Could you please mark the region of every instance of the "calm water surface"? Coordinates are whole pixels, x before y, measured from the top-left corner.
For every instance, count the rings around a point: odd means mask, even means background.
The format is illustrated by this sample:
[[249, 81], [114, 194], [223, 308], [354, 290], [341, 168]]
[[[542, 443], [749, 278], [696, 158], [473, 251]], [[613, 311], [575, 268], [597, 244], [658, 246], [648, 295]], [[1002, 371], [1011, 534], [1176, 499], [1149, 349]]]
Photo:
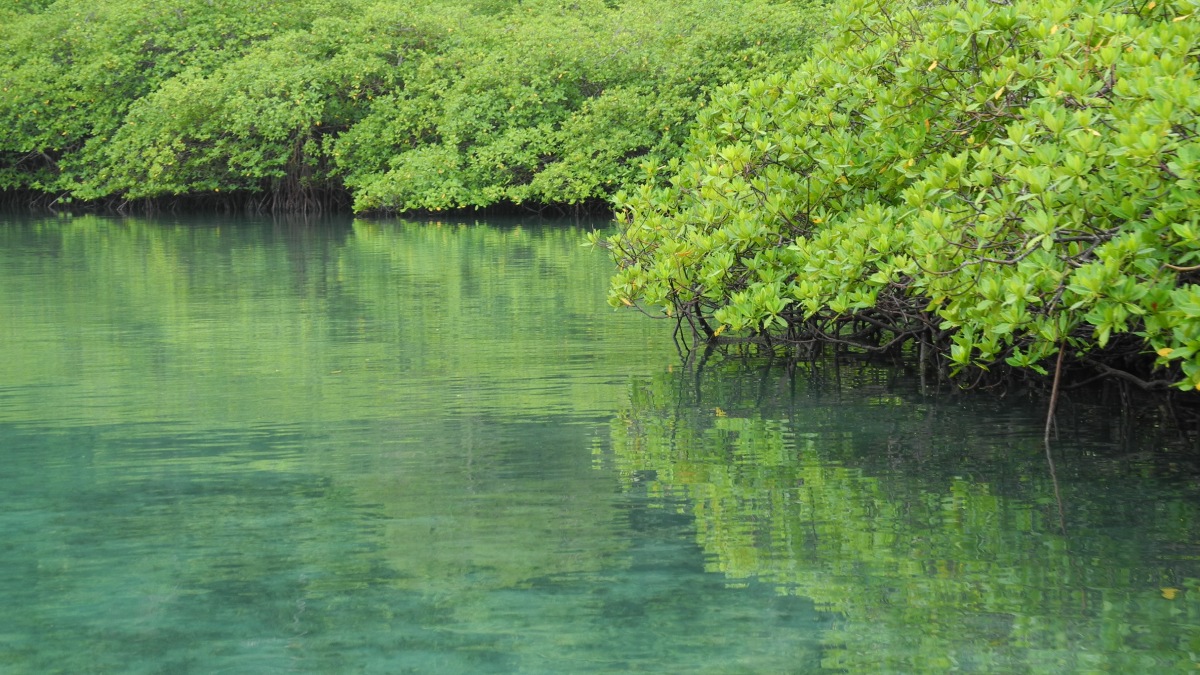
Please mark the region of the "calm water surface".
[[1113, 405], [1067, 400], [1050, 478], [1038, 405], [1015, 399], [923, 392], [914, 377], [879, 367], [786, 366], [726, 357], [683, 368], [670, 340], [670, 327], [603, 304], [610, 264], [580, 244], [584, 230], [572, 224], [121, 220], [0, 217], [0, 673], [428, 673], [1191, 672], [1200, 662], [1200, 483], [1185, 443]]

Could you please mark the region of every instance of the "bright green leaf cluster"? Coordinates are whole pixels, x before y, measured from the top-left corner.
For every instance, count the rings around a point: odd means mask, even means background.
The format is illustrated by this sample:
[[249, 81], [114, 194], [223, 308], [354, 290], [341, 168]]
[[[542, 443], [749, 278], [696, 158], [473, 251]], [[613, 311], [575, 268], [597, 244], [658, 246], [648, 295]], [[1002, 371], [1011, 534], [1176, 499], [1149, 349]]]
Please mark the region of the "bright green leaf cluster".
[[773, 71], [807, 53], [809, 13], [802, 4], [757, 1], [735, 4], [699, 1], [603, 3], [598, 0], [568, 4], [542, 0], [524, 3], [498, 18], [464, 20], [447, 28], [447, 43], [438, 53], [423, 61], [412, 79], [372, 105], [365, 119], [341, 138], [335, 151], [358, 209], [442, 209], [498, 203], [578, 204], [607, 199], [619, 188], [639, 182], [641, 162], [660, 162], [677, 155], [699, 106], [716, 85]]
[[608, 242], [620, 267], [612, 287], [612, 304], [641, 302], [663, 306], [713, 335], [725, 327], [785, 340], [847, 343], [871, 350], [923, 343], [955, 370], [1006, 365], [1046, 373], [1048, 359], [1064, 348], [1078, 358], [1143, 375], [1164, 366], [1181, 389], [1200, 387], [1200, 239], [1198, 112], [1200, 108], [1200, 3], [1190, 0], [1150, 3], [969, 0], [930, 7], [922, 3], [849, 0], [836, 13], [834, 34], [798, 72], [723, 88], [703, 113], [682, 161], [661, 167], [668, 181], [651, 181], [619, 202], [628, 225]]

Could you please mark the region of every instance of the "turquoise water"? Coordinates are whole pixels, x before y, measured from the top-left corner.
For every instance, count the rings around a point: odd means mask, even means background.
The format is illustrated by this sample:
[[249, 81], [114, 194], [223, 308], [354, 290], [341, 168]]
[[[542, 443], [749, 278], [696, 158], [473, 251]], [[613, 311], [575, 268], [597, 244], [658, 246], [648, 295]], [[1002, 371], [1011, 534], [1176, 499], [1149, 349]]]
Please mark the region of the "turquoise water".
[[877, 366], [784, 365], [726, 357], [684, 367], [665, 324], [606, 307], [603, 294], [611, 268], [603, 256], [579, 245], [586, 227], [573, 224], [123, 219], [9, 218], [0, 230], [0, 673], [509, 673], [1108, 672], [1191, 670], [1200, 660], [1200, 497], [1189, 443], [1114, 402], [1067, 399], [1050, 479], [1036, 402], [922, 390], [913, 375]]

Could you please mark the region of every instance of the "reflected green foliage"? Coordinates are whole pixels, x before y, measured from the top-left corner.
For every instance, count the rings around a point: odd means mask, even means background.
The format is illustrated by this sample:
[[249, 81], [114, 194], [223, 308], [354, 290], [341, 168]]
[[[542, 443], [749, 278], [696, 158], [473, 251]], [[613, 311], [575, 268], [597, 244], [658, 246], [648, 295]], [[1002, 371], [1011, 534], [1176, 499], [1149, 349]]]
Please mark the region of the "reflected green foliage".
[[207, 3], [116, 0], [97, 3], [63, 0], [0, 23], [0, 41], [12, 47], [0, 60], [0, 190], [30, 190], [62, 200], [252, 193], [263, 207], [302, 209], [330, 194], [349, 189], [357, 210], [431, 210], [520, 202], [579, 204], [606, 200], [616, 189], [639, 181], [641, 162], [659, 163], [677, 155], [691, 121], [713, 87], [779, 70], [808, 52], [810, 13], [807, 3], [767, 0], [730, 4], [711, 0], [528, 2], [331, 0], [262, 3], [229, 0]]
[[[488, 431], [499, 424], [533, 424], [552, 416], [592, 419], [612, 409], [624, 391], [617, 378], [637, 351], [671, 353], [663, 335], [633, 319], [597, 322], [596, 309], [610, 268], [578, 244], [583, 234], [576, 228], [358, 221], [329, 226], [169, 223], [88, 216], [0, 229], [0, 297], [26, 299], [8, 310], [0, 332], [8, 356], [0, 366], [0, 383], [21, 393], [15, 405], [0, 406], [0, 424], [44, 424], [53, 419], [72, 427], [163, 423], [198, 434], [245, 426], [306, 428], [412, 418], [409, 442], [393, 449], [421, 470], [392, 475], [383, 457], [380, 471], [339, 488], [340, 497], [373, 504], [392, 518], [384, 533], [398, 547], [393, 564], [399, 577], [430, 591], [474, 566], [487, 570], [481, 592], [536, 577], [590, 570], [598, 561], [538, 545], [551, 529], [564, 538], [593, 536], [569, 511], [598, 508], [583, 501], [606, 492], [588, 484], [600, 478], [585, 472], [579, 485], [555, 469], [589, 441], [565, 432], [557, 446], [546, 429], [543, 482], [506, 495], [502, 476], [513, 468]], [[284, 451], [278, 460], [233, 453], [218, 460], [187, 455], [170, 467], [188, 473], [210, 469], [287, 475], [321, 469], [308, 458]], [[415, 540], [435, 522], [447, 531], [447, 539], [429, 538], [425, 555], [404, 555], [404, 542]], [[419, 439], [458, 438], [458, 447], [430, 444], [425, 457]], [[463, 503], [459, 490], [468, 483], [488, 497]], [[556, 498], [532, 508], [527, 490]], [[53, 289], [32, 285], [48, 276], [59, 280]], [[426, 474], [430, 464], [443, 467], [437, 477]], [[54, 251], [53, 255], [29, 256], [27, 250]]]
[[16, 672], [194, 673], [249, 672], [485, 673], [782, 672], [815, 662], [819, 622], [811, 602], [773, 594], [768, 586], [736, 591], [703, 569], [686, 520], [647, 507], [646, 496], [622, 491], [614, 473], [595, 469], [608, 447], [608, 419], [626, 401], [628, 380], [674, 361], [675, 351], [659, 326], [609, 312], [601, 300], [612, 266], [578, 245], [583, 233], [573, 224], [249, 221], [174, 221], [85, 217], [0, 223], [0, 506], [0, 605], [21, 610], [0, 612], [0, 669]]
[[[595, 323], [596, 290], [612, 269], [578, 244], [584, 234], [578, 228], [355, 221], [333, 229], [281, 224], [275, 228], [82, 217], [0, 229], [0, 257], [8, 268], [61, 274], [68, 302], [26, 303], [0, 321], [0, 337], [11, 355], [0, 364], [0, 381], [17, 386], [70, 381], [73, 374], [89, 375], [72, 386], [94, 388], [79, 407], [61, 413], [82, 421], [191, 418], [197, 408], [226, 423], [246, 416], [291, 422], [388, 416], [413, 394], [385, 375], [398, 367], [413, 380], [450, 378], [462, 382], [461, 396], [415, 403], [459, 410], [558, 410], [582, 412], [605, 410], [619, 388], [605, 380], [561, 376], [600, 365], [620, 374], [627, 353], [665, 343], [658, 326], [641, 326], [634, 317], [609, 317], [602, 328]], [[31, 275], [0, 276], [0, 295], [33, 299], [51, 290], [30, 286]], [[171, 398], [144, 386], [147, 379], [181, 378], [195, 385]], [[547, 343], [531, 339], [531, 332], [555, 325], [551, 343], [561, 356], [544, 360]], [[468, 381], [518, 381], [502, 398]], [[18, 257], [16, 251], [33, 244], [61, 252], [55, 256]], [[446, 351], [442, 345], [452, 334], [470, 342], [472, 350]], [[290, 393], [305, 392], [327, 403], [315, 408]], [[377, 391], [364, 391], [359, 377], [377, 378]], [[60, 256], [81, 262], [56, 273]], [[135, 327], [143, 338], [131, 343], [124, 334]], [[327, 349], [328, 339], [345, 340], [338, 350]]]
[[1200, 269], [1198, 113], [1200, 29], [1194, 0], [1156, 2], [1025, 0], [1009, 3], [974, 0], [938, 3], [851, 0], [837, 4], [833, 35], [800, 70], [723, 88], [701, 115], [684, 157], [658, 167], [660, 177], [619, 200], [629, 225], [607, 242], [622, 270], [611, 286], [613, 305], [641, 301], [693, 322], [709, 337], [721, 330], [807, 342], [837, 342], [875, 351], [919, 343], [953, 371], [1016, 368], [1047, 374], [1061, 350], [1074, 362], [1094, 362], [1187, 390], [1200, 386]]
[[1194, 480], [1172, 474], [1170, 462], [1138, 463], [1136, 452], [1164, 447], [1152, 436], [1116, 444], [1121, 428], [1105, 417], [1106, 409], [1080, 405], [1064, 427], [1066, 452], [1056, 453], [1063, 520], [1040, 440], [1038, 407], [969, 398], [958, 402], [920, 397], [905, 380], [881, 369], [814, 366], [790, 375], [778, 368], [747, 374], [745, 365], [725, 363], [703, 373], [677, 373], [639, 383], [632, 389], [630, 409], [612, 424], [614, 462], [628, 486], [646, 484], [665, 497], [683, 498], [699, 529], [697, 539], [709, 554], [712, 568], [735, 580], [759, 580], [775, 585], [780, 593], [802, 595], [843, 618], [824, 638], [824, 667], [837, 672], [1180, 672], [1196, 668], [1200, 644], [1200, 565], [1196, 564], [1200, 517]]

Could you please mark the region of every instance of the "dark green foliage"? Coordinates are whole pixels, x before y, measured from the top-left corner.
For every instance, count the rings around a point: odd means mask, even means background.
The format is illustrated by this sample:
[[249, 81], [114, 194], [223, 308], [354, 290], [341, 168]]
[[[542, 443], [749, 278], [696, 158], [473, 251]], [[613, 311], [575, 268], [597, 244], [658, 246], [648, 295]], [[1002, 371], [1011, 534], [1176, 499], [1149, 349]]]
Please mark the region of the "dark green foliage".
[[333, 181], [328, 160], [331, 139], [361, 118], [367, 100], [397, 85], [406, 70], [406, 57], [426, 46], [430, 31], [416, 24], [408, 13], [374, 8], [352, 20], [328, 17], [315, 20], [304, 29], [280, 33], [210, 73], [189, 72], [164, 82], [158, 89], [132, 105], [120, 130], [92, 157], [95, 174], [79, 191], [87, 198], [117, 193], [131, 198], [225, 190], [261, 191], [294, 207], [314, 189], [328, 188]]
[[[122, 127], [131, 106], [178, 76], [197, 78], [242, 55], [270, 35], [307, 25], [316, 15], [316, 3], [273, 0], [223, 0], [203, 3], [117, 0], [102, 3], [61, 0], [41, 10], [0, 23], [0, 42], [8, 48], [0, 63], [0, 189], [28, 188], [53, 193], [70, 192], [89, 182], [102, 166], [97, 157]], [[331, 13], [340, 3], [320, 2], [320, 10]]]
[[1200, 384], [1200, 231], [1198, 112], [1200, 108], [1200, 24], [1195, 1], [1066, 3], [1053, 0], [1002, 3], [974, 0], [931, 7], [921, 3], [851, 0], [838, 10], [836, 34], [792, 77], [775, 76], [723, 89], [701, 116], [684, 158], [660, 168], [670, 182], [649, 184], [620, 201], [629, 226], [609, 242], [622, 269], [613, 286], [611, 302], [659, 305], [711, 335], [726, 329], [799, 342], [837, 342], [874, 350], [921, 343], [955, 370], [1004, 365], [1046, 373], [1060, 349], [1111, 374], [1114, 366], [1148, 377], [1152, 366], [1167, 368], [1165, 380], [1188, 390]]
[[618, 187], [635, 184], [639, 163], [676, 157], [695, 113], [713, 87], [768, 73], [799, 61], [809, 38], [806, 4], [764, 0], [731, 5], [713, 0], [633, 1], [625, 3], [481, 0], [390, 2], [375, 0], [216, 0], [207, 3], [112, 0], [100, 3], [65, 0], [10, 15], [0, 26], [0, 41], [11, 48], [0, 59], [0, 190], [33, 190], [64, 199], [131, 199], [236, 192], [257, 194], [278, 208], [303, 208], [317, 195], [349, 189], [359, 210], [445, 209], [507, 202], [580, 203], [607, 200]]

